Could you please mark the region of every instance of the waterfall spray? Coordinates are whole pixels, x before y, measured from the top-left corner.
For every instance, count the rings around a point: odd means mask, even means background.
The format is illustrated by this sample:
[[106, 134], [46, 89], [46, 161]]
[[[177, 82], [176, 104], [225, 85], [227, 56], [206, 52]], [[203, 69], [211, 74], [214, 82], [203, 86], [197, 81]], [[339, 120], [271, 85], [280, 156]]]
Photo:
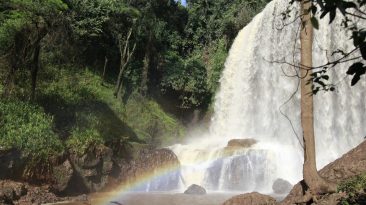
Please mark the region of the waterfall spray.
[[[282, 178], [294, 183], [302, 178], [303, 153], [301, 144], [302, 132], [300, 121], [299, 81], [297, 77], [287, 77], [296, 73], [296, 68], [278, 61], [299, 64], [299, 30], [300, 22], [296, 21], [287, 25], [283, 21], [281, 14], [287, 9], [288, 0], [274, 0], [243, 29], [239, 33], [232, 46], [221, 77], [219, 90], [215, 98], [214, 114], [211, 122], [209, 131], [192, 139], [192, 143], [184, 145], [175, 145], [170, 147], [177, 155], [182, 165], [182, 175], [187, 186], [194, 183], [202, 185], [211, 190], [226, 191], [254, 191], [271, 192], [271, 186], [276, 178]], [[366, 133], [366, 118], [364, 114], [366, 110], [365, 98], [366, 94], [366, 81], [362, 80], [354, 87], [350, 87], [350, 80], [346, 75], [346, 70], [353, 62], [347, 62], [339, 65], [329, 71], [330, 81], [336, 84], [337, 88], [336, 92], [319, 93], [314, 98], [314, 108], [317, 161], [319, 168], [334, 160], [361, 142]], [[350, 51], [354, 48], [346, 30], [340, 26], [340, 20], [328, 25], [329, 19], [320, 20], [320, 30], [315, 32], [313, 58], [314, 66], [319, 66], [340, 57], [331, 53], [336, 50]], [[226, 146], [230, 139], [247, 139], [255, 139], [258, 143], [251, 147], [228, 152]]]

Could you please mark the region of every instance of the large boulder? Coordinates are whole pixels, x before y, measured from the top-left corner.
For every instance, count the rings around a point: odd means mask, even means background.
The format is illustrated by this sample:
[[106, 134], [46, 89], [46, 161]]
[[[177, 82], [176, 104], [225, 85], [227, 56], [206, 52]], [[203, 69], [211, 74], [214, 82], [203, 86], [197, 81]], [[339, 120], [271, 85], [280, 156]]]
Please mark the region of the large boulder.
[[222, 205], [276, 205], [277, 203], [275, 199], [269, 196], [261, 194], [256, 192], [252, 192], [252, 193], [243, 194], [235, 196], [223, 203], [225, 204]]
[[[328, 180], [337, 184], [347, 179], [366, 172], [366, 141], [358, 146], [347, 153], [340, 158], [329, 164], [319, 171], [320, 176]], [[303, 195], [305, 186], [303, 181], [302, 181], [295, 185], [289, 194], [281, 203], [285, 205], [291, 205], [295, 203], [297, 198], [301, 197]], [[336, 204], [329, 202], [329, 205]]]
[[15, 182], [7, 180], [4, 180], [0, 181], [0, 204], [13, 204], [13, 202], [18, 200], [23, 196], [27, 194], [27, 187], [22, 183]]
[[[133, 160], [129, 161], [123, 161], [119, 162], [119, 177], [118, 182], [124, 184], [135, 184], [139, 179], [139, 177], [149, 175], [153, 173], [161, 173], [162, 171], [166, 172], [162, 179], [157, 178], [149, 183], [149, 191], [167, 191], [177, 189], [179, 185], [181, 178], [180, 171], [180, 163], [177, 156], [169, 149], [164, 148], [160, 149], [145, 148], [138, 151], [137, 156]], [[166, 170], [170, 170], [167, 173]], [[140, 188], [144, 189], [143, 187]]]
[[71, 163], [67, 158], [64, 162], [58, 165], [55, 165], [53, 168], [52, 176], [53, 178], [53, 182], [52, 187], [55, 192], [60, 193], [64, 193], [69, 188], [69, 184], [71, 184], [72, 177], [74, 176], [74, 170]]
[[286, 194], [290, 192], [293, 186], [291, 183], [283, 179], [279, 178], [280, 179], [276, 179], [272, 186], [272, 188], [275, 194]]
[[[69, 178], [70, 174], [64, 175], [66, 179], [64, 182], [60, 183], [61, 187], [66, 183], [67, 179], [71, 179], [69, 181], [67, 193], [71, 192], [73, 194], [77, 193], [79, 194], [97, 191], [99, 191], [104, 188], [107, 184], [109, 176], [112, 171], [113, 163], [112, 159], [113, 153], [111, 149], [103, 145], [99, 145], [89, 149], [86, 153], [81, 156], [76, 153], [70, 153], [70, 162], [74, 170], [72, 178]], [[65, 163], [61, 169], [67, 170], [70, 172], [68, 162]]]
[[228, 142], [227, 147], [246, 148], [249, 148], [258, 142], [254, 139], [249, 138], [247, 139], [232, 139]]
[[206, 194], [206, 190], [202, 187], [198, 185], [194, 184], [193, 184], [191, 185], [190, 185], [184, 193], [184, 194], [197, 195], [202, 195]]

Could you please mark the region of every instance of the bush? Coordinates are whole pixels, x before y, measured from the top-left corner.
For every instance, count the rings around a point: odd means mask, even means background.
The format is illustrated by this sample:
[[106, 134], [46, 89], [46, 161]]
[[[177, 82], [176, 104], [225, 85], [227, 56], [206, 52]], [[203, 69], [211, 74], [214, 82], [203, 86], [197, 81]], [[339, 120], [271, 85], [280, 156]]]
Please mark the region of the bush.
[[365, 204], [366, 202], [366, 193], [365, 195], [366, 187], [366, 173], [363, 173], [363, 174], [353, 177], [346, 181], [341, 183], [338, 187], [338, 191], [346, 192], [347, 193], [347, 197], [341, 199], [340, 205], [358, 205]]
[[98, 131], [92, 128], [90, 129], [85, 129], [83, 130], [77, 127], [73, 130], [70, 138], [68, 139], [66, 143], [68, 148], [80, 155], [84, 154], [87, 150], [89, 148], [100, 144], [104, 144], [104, 142], [103, 138], [99, 133]]
[[184, 128], [176, 119], [164, 112], [162, 108], [155, 101], [146, 99], [135, 93], [130, 98], [125, 106], [126, 110], [125, 113], [125, 117], [124, 121], [127, 122], [128, 126], [132, 128], [138, 137], [145, 142], [155, 146], [162, 146], [178, 142], [184, 135]]
[[63, 145], [52, 129], [53, 121], [52, 117], [44, 113], [44, 112], [40, 107], [19, 101], [15, 102], [11, 101], [0, 101], [0, 147], [3, 149], [11, 149], [13, 148], [21, 150], [31, 160], [27, 163], [36, 164], [39, 162], [48, 162], [50, 156], [55, 156], [63, 151]]

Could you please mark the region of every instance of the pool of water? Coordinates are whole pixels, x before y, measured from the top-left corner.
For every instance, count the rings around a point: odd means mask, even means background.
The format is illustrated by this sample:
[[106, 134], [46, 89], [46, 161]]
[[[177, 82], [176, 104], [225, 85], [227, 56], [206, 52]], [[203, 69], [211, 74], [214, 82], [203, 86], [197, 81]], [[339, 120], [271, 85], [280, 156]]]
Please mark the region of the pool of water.
[[[58, 203], [58, 205], [86, 205], [90, 204], [95, 205], [221, 205], [227, 200], [236, 195], [242, 194], [235, 192], [227, 192], [209, 193], [205, 195], [189, 195], [180, 193], [164, 192], [132, 193], [126, 193], [118, 196], [118, 194], [110, 192], [111, 193], [99, 193], [88, 196], [89, 203], [85, 201], [75, 202], [68, 202]], [[285, 196], [273, 196], [279, 201]]]

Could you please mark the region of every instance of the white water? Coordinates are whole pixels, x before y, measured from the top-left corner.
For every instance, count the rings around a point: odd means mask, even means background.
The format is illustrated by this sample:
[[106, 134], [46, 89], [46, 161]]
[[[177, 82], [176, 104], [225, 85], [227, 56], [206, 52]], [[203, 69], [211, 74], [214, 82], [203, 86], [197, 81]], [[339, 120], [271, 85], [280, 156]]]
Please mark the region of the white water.
[[[299, 40], [298, 36], [299, 22], [293, 23], [281, 29], [283, 22], [281, 14], [287, 8], [288, 0], [275, 0], [268, 4], [264, 11], [256, 16], [250, 24], [240, 31], [230, 51], [220, 82], [220, 89], [216, 96], [215, 103], [215, 111], [209, 130], [203, 134], [192, 139], [191, 143], [184, 145], [175, 145], [170, 147], [177, 155], [182, 165], [182, 176], [186, 186], [193, 184], [199, 184], [210, 190], [225, 191], [230, 190], [271, 192], [272, 182], [278, 178], [282, 178], [294, 183], [301, 179], [302, 172], [303, 152], [295, 131], [301, 140], [300, 110], [299, 93], [294, 96], [288, 103], [281, 107], [297, 89], [298, 79], [284, 76], [283, 70], [290, 75], [295, 73], [292, 68], [283, 64], [277, 64], [271, 62], [284, 60], [291, 63], [299, 63]], [[321, 93], [315, 96], [314, 105], [316, 143], [318, 169], [340, 156], [361, 142], [366, 134], [365, 117], [366, 104], [364, 99], [366, 95], [366, 81], [363, 77], [355, 87], [350, 87], [350, 77], [345, 77], [345, 73], [351, 62], [338, 66], [330, 72], [332, 82], [337, 84], [337, 92]], [[340, 56], [331, 56], [332, 51], [339, 49], [349, 51], [353, 48], [348, 36], [339, 25], [340, 21], [328, 26], [328, 18], [320, 22], [320, 32], [315, 32], [314, 43], [314, 66], [321, 65]], [[254, 138], [260, 142], [250, 149], [239, 149], [228, 156], [223, 150], [229, 139]], [[280, 108], [291, 120], [294, 130], [287, 119], [280, 112]]]

